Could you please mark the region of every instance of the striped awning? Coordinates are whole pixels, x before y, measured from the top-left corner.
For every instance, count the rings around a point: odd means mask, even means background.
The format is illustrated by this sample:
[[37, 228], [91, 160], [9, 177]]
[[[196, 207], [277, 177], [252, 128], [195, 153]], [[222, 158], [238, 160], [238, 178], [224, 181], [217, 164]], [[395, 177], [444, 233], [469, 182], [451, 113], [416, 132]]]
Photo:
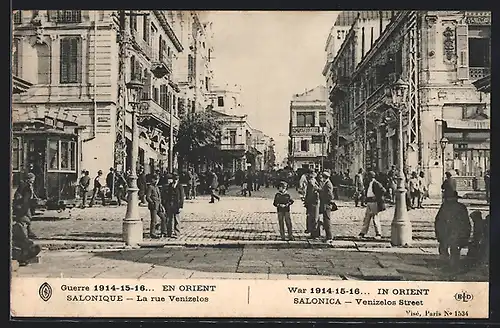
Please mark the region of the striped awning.
[[490, 93], [491, 89], [491, 75], [487, 75], [480, 79], [473, 82], [473, 83], [477, 90], [481, 92]]
[[479, 120], [469, 119], [471, 120], [455, 119], [448, 119], [444, 120], [446, 124], [446, 128], [451, 129], [457, 129], [478, 130], [490, 130], [490, 121], [489, 119]]

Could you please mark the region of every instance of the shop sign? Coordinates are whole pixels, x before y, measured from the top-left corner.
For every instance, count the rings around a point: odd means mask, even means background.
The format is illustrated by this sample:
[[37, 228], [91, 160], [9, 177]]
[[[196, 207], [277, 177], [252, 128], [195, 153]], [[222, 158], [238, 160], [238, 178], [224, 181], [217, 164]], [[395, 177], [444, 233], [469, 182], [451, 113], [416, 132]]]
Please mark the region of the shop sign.
[[301, 127], [295, 126], [293, 127], [292, 128], [292, 134], [297, 135], [309, 135], [317, 133], [319, 133], [319, 127], [315, 126], [316, 127]]
[[491, 25], [491, 12], [466, 12], [466, 24], [471, 25]]

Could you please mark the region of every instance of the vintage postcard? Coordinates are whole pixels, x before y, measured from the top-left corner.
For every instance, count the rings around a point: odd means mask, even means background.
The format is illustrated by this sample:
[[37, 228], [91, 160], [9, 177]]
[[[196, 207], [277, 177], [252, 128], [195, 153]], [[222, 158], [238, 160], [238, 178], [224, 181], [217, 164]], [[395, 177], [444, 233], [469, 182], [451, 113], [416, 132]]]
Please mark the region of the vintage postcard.
[[421, 318], [489, 318], [490, 95], [491, 13], [483, 11], [286, 11], [55, 10], [12, 11], [11, 268], [11, 317], [150, 317]]

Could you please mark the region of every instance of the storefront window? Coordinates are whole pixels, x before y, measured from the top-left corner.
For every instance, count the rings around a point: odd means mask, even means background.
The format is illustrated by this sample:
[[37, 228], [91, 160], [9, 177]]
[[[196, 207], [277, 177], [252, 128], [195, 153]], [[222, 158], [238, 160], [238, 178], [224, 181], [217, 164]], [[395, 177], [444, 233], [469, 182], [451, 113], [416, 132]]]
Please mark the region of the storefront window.
[[21, 159], [22, 153], [20, 144], [19, 139], [13, 137], [12, 142], [12, 170], [16, 171], [20, 170], [21, 165], [22, 167]]
[[49, 140], [48, 145], [48, 150], [49, 170], [58, 170], [59, 163], [58, 158], [59, 160], [59, 156], [58, 141], [56, 140]]

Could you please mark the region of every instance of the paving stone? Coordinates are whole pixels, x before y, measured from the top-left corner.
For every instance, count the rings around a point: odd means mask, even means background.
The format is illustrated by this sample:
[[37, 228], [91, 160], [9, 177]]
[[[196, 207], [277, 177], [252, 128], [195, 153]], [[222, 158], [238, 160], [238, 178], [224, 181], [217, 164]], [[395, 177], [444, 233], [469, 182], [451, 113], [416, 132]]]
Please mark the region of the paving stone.
[[403, 276], [394, 269], [392, 268], [372, 268], [360, 267], [359, 269], [364, 279], [369, 280], [403, 280]]
[[249, 267], [268, 266], [275, 266], [282, 267], [283, 265], [284, 264], [280, 261], [269, 260], [269, 261], [264, 260], [258, 261], [242, 260], [238, 263], [238, 267]]
[[318, 271], [314, 268], [298, 267], [271, 267], [270, 269], [270, 273], [275, 274], [294, 274], [313, 275], [317, 275]]
[[[257, 266], [253, 267], [238, 267], [236, 270], [237, 273], [269, 273], [270, 271], [270, 267], [268, 266]], [[277, 267], [272, 267], [275, 268], [279, 268]]]
[[332, 267], [334, 268], [317, 268], [318, 273], [321, 275], [333, 276], [352, 275], [360, 275], [361, 273], [357, 267], [353, 267], [349, 268], [345, 267], [339, 268]]
[[339, 276], [335, 276], [313, 275], [302, 275], [292, 274], [288, 274], [287, 276], [289, 280], [341, 280], [343, 279]]

